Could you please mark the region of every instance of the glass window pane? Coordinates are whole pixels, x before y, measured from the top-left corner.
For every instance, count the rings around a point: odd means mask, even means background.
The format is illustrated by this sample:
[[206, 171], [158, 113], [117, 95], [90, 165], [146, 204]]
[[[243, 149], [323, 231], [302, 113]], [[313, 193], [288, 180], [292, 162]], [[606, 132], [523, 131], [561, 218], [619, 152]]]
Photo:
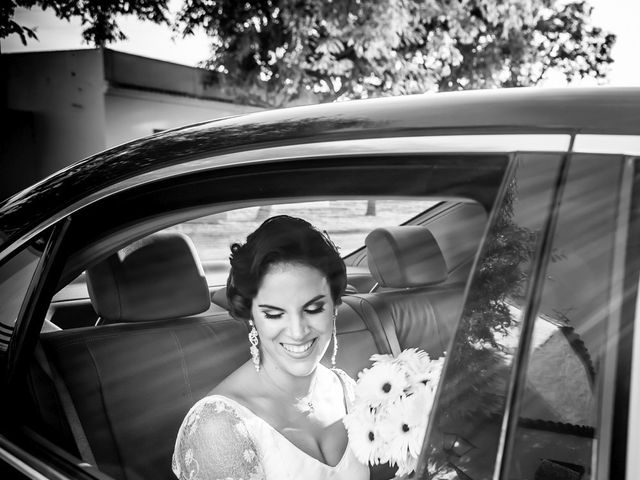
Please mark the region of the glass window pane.
[[591, 478], [592, 451], [597, 439], [597, 397], [596, 387], [606, 340], [606, 324], [608, 320], [612, 279], [611, 265], [615, 242], [617, 196], [622, 164], [622, 159], [610, 159], [605, 170], [600, 156], [577, 156], [572, 159], [561, 201], [558, 220], [552, 245], [552, 254], [546, 273], [539, 312], [536, 318], [525, 383], [522, 393], [518, 427], [512, 454], [508, 479], [551, 478], [572, 478], [584, 480]]
[[421, 199], [403, 199], [399, 200], [379, 199], [374, 200], [360, 199], [351, 199], [266, 205], [232, 210], [186, 222], [168, 229], [184, 233], [192, 239], [202, 262], [210, 285], [224, 285], [228, 274], [228, 266], [229, 248], [232, 243], [241, 242], [267, 218], [276, 215], [288, 215], [303, 218], [318, 228], [327, 232], [334, 243], [339, 247], [341, 255], [345, 256], [363, 246], [366, 235], [375, 228], [402, 224], [436, 204], [436, 201]]
[[12, 333], [27, 290], [34, 274], [39, 260], [42, 254], [44, 243], [43, 239], [37, 239], [26, 248], [14, 255], [0, 266], [0, 351], [6, 351]]
[[494, 471], [508, 386], [527, 299], [532, 270], [550, 208], [553, 190], [557, 178], [560, 158], [553, 155], [529, 154], [518, 157], [513, 177], [507, 180], [505, 193], [496, 208], [471, 281], [459, 325], [449, 352], [442, 380], [439, 400], [433, 411], [431, 435], [428, 440], [426, 453], [432, 478], [470, 478], [474, 480], [491, 479]]

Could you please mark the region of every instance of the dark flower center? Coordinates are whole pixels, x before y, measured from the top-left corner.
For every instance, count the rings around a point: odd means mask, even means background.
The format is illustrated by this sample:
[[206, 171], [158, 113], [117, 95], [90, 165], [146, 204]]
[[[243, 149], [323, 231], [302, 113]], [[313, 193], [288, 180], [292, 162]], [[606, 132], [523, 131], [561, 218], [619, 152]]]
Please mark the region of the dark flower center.
[[407, 424], [403, 424], [402, 427], [403, 432], [405, 432], [405, 433], [409, 431], [410, 429], [410, 428]]
[[368, 437], [371, 442], [373, 442], [375, 438], [375, 437], [374, 433], [370, 431], [368, 434]]
[[382, 389], [385, 393], [389, 393], [389, 392], [391, 389], [391, 384], [387, 382], [383, 384]]

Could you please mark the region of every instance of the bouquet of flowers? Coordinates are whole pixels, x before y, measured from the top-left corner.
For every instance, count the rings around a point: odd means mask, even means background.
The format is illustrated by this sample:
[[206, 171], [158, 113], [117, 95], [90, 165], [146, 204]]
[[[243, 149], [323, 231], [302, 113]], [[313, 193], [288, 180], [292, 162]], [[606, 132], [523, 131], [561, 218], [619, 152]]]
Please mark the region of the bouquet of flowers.
[[362, 463], [373, 465], [388, 462], [391, 466], [398, 465], [397, 475], [407, 475], [415, 470], [424, 439], [425, 431], [445, 357], [433, 360], [423, 351], [412, 348], [403, 351], [395, 358], [391, 355], [372, 355], [373, 366], [359, 374], [356, 386], [354, 406], [344, 419], [350, 442], [355, 455]]

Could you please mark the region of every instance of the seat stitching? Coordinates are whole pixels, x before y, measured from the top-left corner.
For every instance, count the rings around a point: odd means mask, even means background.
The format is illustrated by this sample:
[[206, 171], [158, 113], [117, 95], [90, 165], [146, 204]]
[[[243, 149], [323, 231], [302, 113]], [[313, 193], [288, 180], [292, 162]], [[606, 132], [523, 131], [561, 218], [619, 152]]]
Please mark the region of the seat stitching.
[[192, 389], [190, 383], [190, 379], [187, 366], [186, 357], [180, 341], [174, 330], [170, 330], [179, 352], [181, 361], [181, 366], [185, 385], [188, 393], [190, 404], [194, 404]]

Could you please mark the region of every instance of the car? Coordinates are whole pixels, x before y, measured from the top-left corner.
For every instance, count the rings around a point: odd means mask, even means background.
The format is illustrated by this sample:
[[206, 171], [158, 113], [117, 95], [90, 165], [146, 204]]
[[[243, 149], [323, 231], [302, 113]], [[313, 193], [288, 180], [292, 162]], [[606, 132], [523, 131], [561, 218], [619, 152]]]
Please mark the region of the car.
[[[445, 359], [414, 479], [640, 479], [640, 332], [638, 298], [640, 263], [640, 88], [549, 89], [523, 88], [419, 95], [280, 109], [221, 119], [164, 132], [107, 150], [69, 167], [0, 203], [0, 357], [1, 381], [0, 471], [4, 478], [105, 479], [172, 479], [171, 457], [177, 432], [188, 409], [249, 357], [247, 326], [231, 317], [225, 293], [230, 243], [240, 242], [269, 215], [299, 215], [327, 232], [347, 264], [348, 286], [338, 312], [338, 366], [354, 377], [371, 365], [371, 356], [416, 348]], [[375, 467], [371, 478], [390, 478], [394, 470]]]

